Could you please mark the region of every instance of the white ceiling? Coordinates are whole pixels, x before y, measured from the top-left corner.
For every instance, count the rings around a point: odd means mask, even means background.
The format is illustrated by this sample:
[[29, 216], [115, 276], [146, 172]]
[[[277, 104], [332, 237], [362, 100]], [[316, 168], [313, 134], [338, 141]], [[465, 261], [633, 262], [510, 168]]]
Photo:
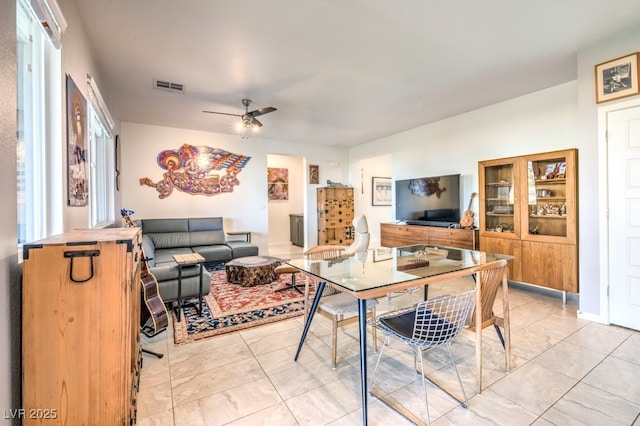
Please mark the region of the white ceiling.
[[[576, 79], [576, 51], [640, 26], [640, 0], [482, 0], [431, 1], [427, 0], [347, 0], [343, 1], [257, 0], [232, 1], [214, 0], [75, 0], [97, 62], [104, 96], [119, 119], [125, 121], [233, 134], [232, 117], [202, 113], [205, 109], [233, 113], [244, 113], [243, 98], [253, 99], [252, 109], [273, 106], [278, 110], [262, 117], [261, 138], [336, 146], [351, 146]], [[184, 84], [183, 95], [152, 88], [154, 79]]]

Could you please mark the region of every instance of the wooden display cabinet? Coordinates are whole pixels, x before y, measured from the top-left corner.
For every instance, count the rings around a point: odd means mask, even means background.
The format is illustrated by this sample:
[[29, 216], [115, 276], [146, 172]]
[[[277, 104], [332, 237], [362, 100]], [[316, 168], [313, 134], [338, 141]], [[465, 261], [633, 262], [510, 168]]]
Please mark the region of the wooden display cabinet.
[[510, 279], [563, 291], [578, 292], [577, 209], [577, 149], [565, 150], [485, 161], [479, 162], [480, 200], [480, 250], [512, 255], [514, 259], [510, 264]]
[[353, 188], [349, 187], [326, 187], [317, 189], [318, 242], [319, 245], [342, 245], [347, 246], [353, 243], [354, 239], [354, 228], [352, 224], [354, 217], [354, 197]]

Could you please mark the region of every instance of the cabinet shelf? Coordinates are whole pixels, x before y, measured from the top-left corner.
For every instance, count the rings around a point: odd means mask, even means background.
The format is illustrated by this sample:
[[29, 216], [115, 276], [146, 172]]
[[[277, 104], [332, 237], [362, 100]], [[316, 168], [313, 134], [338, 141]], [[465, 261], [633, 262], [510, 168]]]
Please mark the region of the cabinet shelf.
[[547, 201], [552, 202], [566, 201], [566, 197], [536, 197], [536, 202], [539, 203]]
[[536, 185], [547, 184], [566, 184], [566, 178], [556, 178], [554, 179], [536, 179], [535, 182]]
[[529, 215], [530, 218], [534, 218], [551, 219], [565, 219], [566, 221], [567, 216], [565, 215]]

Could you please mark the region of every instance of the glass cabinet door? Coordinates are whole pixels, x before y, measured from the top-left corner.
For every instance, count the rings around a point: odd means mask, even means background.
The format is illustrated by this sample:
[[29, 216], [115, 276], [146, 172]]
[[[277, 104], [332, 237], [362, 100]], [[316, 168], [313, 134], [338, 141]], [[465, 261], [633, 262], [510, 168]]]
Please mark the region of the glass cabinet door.
[[507, 233], [512, 233], [516, 232], [517, 222], [515, 219], [514, 202], [514, 163], [503, 164], [488, 166], [484, 167], [484, 189], [485, 193], [484, 202], [484, 227], [483, 231]]
[[567, 237], [567, 216], [568, 212], [567, 193], [567, 159], [562, 157], [527, 161], [528, 231], [528, 235], [539, 235]]

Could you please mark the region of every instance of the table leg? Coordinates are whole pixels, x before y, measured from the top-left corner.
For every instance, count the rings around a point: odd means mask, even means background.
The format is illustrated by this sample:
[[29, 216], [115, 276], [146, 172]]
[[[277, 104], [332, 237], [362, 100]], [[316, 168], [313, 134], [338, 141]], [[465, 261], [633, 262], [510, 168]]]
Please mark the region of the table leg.
[[368, 420], [367, 409], [368, 405], [367, 376], [367, 332], [366, 328], [367, 320], [367, 314], [366, 299], [358, 299], [359, 330], [360, 344], [360, 358], [361, 380], [361, 387], [363, 426], [367, 426]]
[[[307, 317], [301, 338], [294, 359], [296, 362], [300, 352], [305, 340], [312, 320], [320, 300], [324, 289], [327, 282], [319, 282], [316, 291], [312, 305]], [[305, 304], [308, 302], [305, 300]]]
[[478, 386], [478, 394], [480, 394], [482, 389], [482, 330], [483, 332], [482, 323], [482, 311], [481, 278], [478, 273], [474, 277], [476, 284], [476, 290], [475, 299], [476, 303], [475, 310], [475, 331], [476, 337], [475, 341], [476, 363], [476, 371]]
[[199, 303], [198, 310], [199, 316], [202, 316], [203, 310], [202, 297], [203, 299], [203, 271], [204, 267], [203, 263], [200, 263], [199, 266]]
[[181, 316], [182, 298], [181, 294], [182, 280], [182, 268], [179, 264], [178, 267], [178, 285], [177, 306], [177, 310], [175, 311], [178, 322], [179, 321], [181, 320]]

